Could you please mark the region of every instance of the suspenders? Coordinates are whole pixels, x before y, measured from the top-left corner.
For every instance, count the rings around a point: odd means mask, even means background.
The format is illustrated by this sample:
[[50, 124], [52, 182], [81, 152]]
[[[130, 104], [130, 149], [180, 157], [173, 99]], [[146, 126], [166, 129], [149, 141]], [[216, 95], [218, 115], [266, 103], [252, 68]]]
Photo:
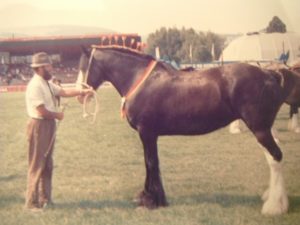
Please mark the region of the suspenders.
[[48, 81], [46, 81], [47, 84], [50, 92], [51, 94], [52, 100], [56, 109], [57, 106], [56, 101], [56, 98], [50, 86]]

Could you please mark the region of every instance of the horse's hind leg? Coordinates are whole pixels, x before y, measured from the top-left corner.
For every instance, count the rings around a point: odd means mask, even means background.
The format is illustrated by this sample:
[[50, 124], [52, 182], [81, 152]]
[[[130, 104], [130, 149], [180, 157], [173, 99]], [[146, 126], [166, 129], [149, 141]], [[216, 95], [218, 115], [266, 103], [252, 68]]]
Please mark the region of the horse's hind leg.
[[284, 182], [281, 165], [282, 155], [281, 151], [275, 142], [272, 136], [270, 129], [262, 131], [257, 131], [253, 132], [256, 137], [258, 141], [263, 147], [267, 149], [264, 152], [268, 163], [270, 168], [270, 180], [269, 187], [262, 197], [265, 202], [262, 209], [262, 213], [268, 215], [276, 215], [281, 214], [287, 212], [288, 208], [288, 200], [287, 195], [285, 189]]
[[140, 132], [140, 137], [143, 144], [144, 150], [144, 154], [146, 169], [146, 177], [144, 189], [138, 197], [139, 205], [144, 206], [151, 209], [156, 208], [160, 206], [167, 206], [167, 203], [162, 183], [160, 176], [159, 163], [157, 148], [157, 136], [150, 134], [147, 132]]

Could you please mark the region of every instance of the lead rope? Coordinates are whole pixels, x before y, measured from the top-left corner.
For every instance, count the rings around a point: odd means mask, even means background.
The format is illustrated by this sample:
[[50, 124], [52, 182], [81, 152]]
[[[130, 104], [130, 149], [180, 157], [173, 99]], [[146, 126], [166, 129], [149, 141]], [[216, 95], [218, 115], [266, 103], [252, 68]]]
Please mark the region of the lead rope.
[[[88, 64], [88, 66], [87, 71], [84, 77], [84, 82], [79, 83], [79, 85], [83, 86], [87, 88], [92, 89], [93, 94], [91, 95], [86, 95], [83, 100], [83, 118], [85, 118], [92, 117], [91, 124], [94, 124], [96, 120], [97, 114], [99, 111], [99, 101], [97, 92], [89, 85], [87, 83], [89, 72], [92, 62], [94, 53], [95, 53], [96, 49], [94, 48], [93, 47], [91, 54]], [[95, 108], [93, 112], [87, 112], [87, 103], [89, 99], [89, 98], [94, 97], [95, 101]]]
[[[94, 124], [96, 120], [97, 114], [99, 110], [99, 101], [97, 92], [94, 89], [92, 94], [95, 99], [95, 108], [94, 112], [91, 113], [87, 112], [86, 107], [86, 106], [88, 99], [91, 95], [87, 95], [84, 97], [83, 106], [83, 118], [87, 118], [91, 116], [93, 117], [91, 124]], [[55, 139], [56, 134], [61, 122], [60, 119], [56, 124], [56, 128], [54, 133], [53, 134], [51, 139], [47, 150], [44, 155], [44, 157], [47, 157], [50, 152]], [[67, 103], [63, 104], [62, 103], [61, 112], [62, 112], [66, 111], [64, 110], [70, 105]], [[80, 84], [88, 88], [90, 88], [92, 87], [85, 83], [82, 83]]]
[[[97, 92], [93, 89], [92, 90], [92, 95], [90, 94], [85, 96], [83, 100], [83, 104], [82, 108], [83, 112], [83, 118], [87, 119], [88, 117], [92, 117], [92, 120], [89, 122], [92, 124], [94, 124], [96, 120], [98, 112], [99, 112], [99, 97]], [[88, 112], [87, 108], [87, 104], [91, 97], [93, 97], [95, 100], [95, 106], [93, 111], [92, 112]], [[79, 84], [87, 88], [91, 88], [91, 86], [86, 83], [81, 83]]]
[[[56, 124], [56, 128], [53, 134], [51, 139], [47, 150], [44, 155], [44, 157], [47, 157], [50, 152], [51, 149], [54, 142], [57, 131], [61, 122], [61, 120], [59, 120]], [[63, 104], [61, 112], [64, 112], [67, 107], [68, 107], [68, 103], [64, 103], [66, 104]]]

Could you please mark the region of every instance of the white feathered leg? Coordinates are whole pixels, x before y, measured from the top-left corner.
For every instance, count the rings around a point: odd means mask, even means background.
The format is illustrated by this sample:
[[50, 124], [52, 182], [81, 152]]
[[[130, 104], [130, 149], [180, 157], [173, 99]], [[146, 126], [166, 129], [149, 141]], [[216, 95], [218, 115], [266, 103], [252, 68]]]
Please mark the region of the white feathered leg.
[[266, 215], [277, 215], [285, 213], [288, 211], [288, 199], [285, 188], [283, 176], [282, 172], [281, 163], [273, 159], [273, 158], [268, 152], [264, 151], [270, 168], [270, 182], [269, 187], [263, 195], [262, 199], [263, 198], [265, 202], [262, 209], [262, 213]]
[[292, 119], [291, 117], [292, 123], [291, 121], [292, 130], [297, 133], [299, 133], [300, 131], [300, 129], [298, 121], [298, 112], [297, 114], [293, 114]]
[[269, 188], [267, 188], [261, 197], [261, 198], [264, 202], [268, 200], [269, 196]]

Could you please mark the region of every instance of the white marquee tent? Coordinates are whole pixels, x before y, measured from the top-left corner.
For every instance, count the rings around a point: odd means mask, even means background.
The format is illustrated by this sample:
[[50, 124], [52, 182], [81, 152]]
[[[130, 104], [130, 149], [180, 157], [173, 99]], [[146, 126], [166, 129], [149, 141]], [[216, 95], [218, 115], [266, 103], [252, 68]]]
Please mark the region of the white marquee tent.
[[[259, 34], [245, 35], [237, 38], [232, 41], [223, 51], [221, 56], [225, 62], [228, 61], [269, 61], [278, 60], [283, 52], [285, 53], [289, 52], [289, 56], [288, 63], [291, 63], [295, 61], [300, 58], [300, 35], [293, 33], [257, 33]], [[222, 60], [222, 58], [219, 59]]]

